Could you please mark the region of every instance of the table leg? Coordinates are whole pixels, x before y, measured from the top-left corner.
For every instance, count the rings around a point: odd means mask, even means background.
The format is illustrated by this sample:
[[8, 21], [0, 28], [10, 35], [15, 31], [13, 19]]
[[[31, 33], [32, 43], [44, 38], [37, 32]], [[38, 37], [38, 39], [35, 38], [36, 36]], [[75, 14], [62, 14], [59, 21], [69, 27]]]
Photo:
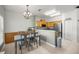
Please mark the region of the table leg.
[[15, 54], [17, 54], [17, 41], [15, 41]]
[[55, 47], [57, 47], [57, 36], [55, 34]]
[[21, 55], [22, 53], [22, 40], [21, 42]]
[[39, 46], [41, 46], [40, 35], [39, 37]]

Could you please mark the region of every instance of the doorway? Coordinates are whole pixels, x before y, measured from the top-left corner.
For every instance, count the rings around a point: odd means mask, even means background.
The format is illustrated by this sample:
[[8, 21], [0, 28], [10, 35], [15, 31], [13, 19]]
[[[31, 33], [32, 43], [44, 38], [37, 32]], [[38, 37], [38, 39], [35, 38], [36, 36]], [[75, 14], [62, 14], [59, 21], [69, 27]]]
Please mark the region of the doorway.
[[64, 36], [65, 40], [69, 40], [72, 41], [72, 36], [73, 38], [72, 31], [72, 26], [73, 28], [72, 24], [72, 20], [68, 19], [69, 20], [65, 20], [64, 23]]

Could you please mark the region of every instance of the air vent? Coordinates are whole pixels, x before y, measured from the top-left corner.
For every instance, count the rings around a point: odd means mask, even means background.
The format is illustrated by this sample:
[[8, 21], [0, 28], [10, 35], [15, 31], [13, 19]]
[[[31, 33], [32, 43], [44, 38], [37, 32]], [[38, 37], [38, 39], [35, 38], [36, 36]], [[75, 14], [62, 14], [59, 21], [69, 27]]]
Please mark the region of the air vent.
[[71, 18], [67, 18], [64, 20], [73, 20]]
[[42, 9], [38, 9], [39, 13]]

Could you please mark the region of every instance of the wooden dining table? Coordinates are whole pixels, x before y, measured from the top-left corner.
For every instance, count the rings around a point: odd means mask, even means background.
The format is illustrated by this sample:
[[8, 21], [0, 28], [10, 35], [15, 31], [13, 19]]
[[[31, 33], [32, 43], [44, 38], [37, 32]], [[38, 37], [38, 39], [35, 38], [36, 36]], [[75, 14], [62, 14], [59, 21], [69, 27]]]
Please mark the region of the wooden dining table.
[[[19, 35], [22, 35], [26, 36], [30, 34], [31, 33], [38, 33], [36, 32], [32, 32], [34, 31], [30, 32], [23, 31], [19, 32], [18, 36]], [[19, 40], [14, 40], [15, 44], [15, 54], [17, 54], [17, 43], [20, 41], [22, 45], [22, 41], [24, 40], [20, 39], [17, 39]], [[40, 47], [41, 45], [40, 35], [36, 35], [38, 36], [34, 36], [39, 38], [38, 42]], [[22, 53], [22, 46], [21, 48], [21, 55]]]

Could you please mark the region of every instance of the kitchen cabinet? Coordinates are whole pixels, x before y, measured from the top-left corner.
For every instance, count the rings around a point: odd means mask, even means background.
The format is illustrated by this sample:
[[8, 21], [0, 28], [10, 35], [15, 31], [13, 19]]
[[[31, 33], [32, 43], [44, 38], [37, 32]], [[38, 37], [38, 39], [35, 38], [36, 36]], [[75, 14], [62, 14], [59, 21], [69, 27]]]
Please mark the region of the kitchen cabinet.
[[19, 34], [19, 32], [12, 32], [8, 33], [5, 33], [5, 42], [6, 44], [14, 42], [14, 36]]

